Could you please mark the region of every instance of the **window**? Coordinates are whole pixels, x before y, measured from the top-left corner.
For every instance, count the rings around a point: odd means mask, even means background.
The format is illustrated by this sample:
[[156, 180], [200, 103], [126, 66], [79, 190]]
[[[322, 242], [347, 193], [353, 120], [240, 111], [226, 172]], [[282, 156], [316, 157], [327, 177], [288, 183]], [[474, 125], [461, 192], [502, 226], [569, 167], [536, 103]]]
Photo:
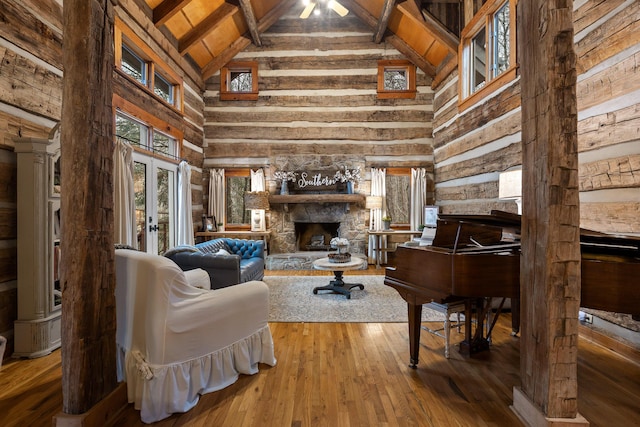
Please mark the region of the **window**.
[[489, 0], [482, 7], [462, 32], [460, 54], [461, 73], [460, 82], [460, 107], [463, 109], [512, 80], [516, 77], [515, 26], [515, 6], [516, 0]]
[[167, 123], [114, 94], [113, 99], [115, 130], [114, 131], [116, 139], [125, 139], [134, 147], [134, 188], [135, 214], [137, 234], [137, 246], [139, 250], [157, 254], [161, 254], [174, 245], [177, 228], [177, 170], [182, 133]]
[[378, 62], [378, 79], [377, 90], [379, 99], [404, 98], [415, 98], [416, 90], [416, 73], [415, 66], [408, 61], [402, 60], [385, 60]]
[[258, 100], [258, 64], [254, 61], [247, 61], [245, 62], [232, 62], [223, 67], [220, 72], [220, 100]]
[[146, 86], [147, 66], [146, 62], [143, 60], [129, 48], [123, 44], [122, 47], [122, 53], [121, 68], [124, 73]]
[[135, 33], [116, 18], [115, 33], [115, 62], [117, 69], [123, 74], [135, 81], [152, 95], [177, 110], [182, 112], [182, 79], [172, 71], [170, 67], [163, 62], [158, 55], [141, 40]]
[[386, 207], [387, 215], [391, 216], [393, 227], [401, 229], [405, 228], [410, 229], [410, 209], [411, 197], [410, 193], [411, 173], [411, 168], [387, 168], [385, 179], [386, 203]]
[[224, 229], [231, 230], [250, 230], [250, 211], [246, 210], [244, 204], [244, 196], [245, 192], [250, 191], [251, 187], [250, 169], [226, 169], [225, 174], [226, 223]]
[[152, 126], [141, 122], [121, 112], [117, 112], [115, 119], [115, 131], [116, 137], [125, 139], [135, 147], [155, 153], [163, 154], [167, 157], [175, 159], [178, 153], [178, 141], [174, 138], [156, 129]]

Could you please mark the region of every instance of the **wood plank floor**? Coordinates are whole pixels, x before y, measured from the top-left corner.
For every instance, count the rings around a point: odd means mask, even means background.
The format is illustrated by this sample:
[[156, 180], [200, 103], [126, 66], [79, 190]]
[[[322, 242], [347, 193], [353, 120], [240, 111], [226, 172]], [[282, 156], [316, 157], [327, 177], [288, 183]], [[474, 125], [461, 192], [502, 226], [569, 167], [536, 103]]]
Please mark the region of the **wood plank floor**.
[[[419, 366], [416, 370], [408, 368], [408, 332], [406, 323], [271, 323], [278, 363], [275, 367], [261, 366], [260, 372], [253, 376], [242, 376], [238, 382], [223, 390], [203, 396], [195, 408], [184, 414], [177, 414], [156, 424], [160, 426], [333, 426], [515, 426], [522, 425], [510, 409], [513, 387], [519, 385], [519, 338], [509, 336], [510, 316], [506, 315], [497, 323], [491, 350], [477, 357], [465, 358], [454, 349], [449, 360], [443, 357], [443, 339], [422, 332]], [[640, 425], [640, 365], [587, 340], [580, 339], [578, 358], [579, 411], [595, 427]], [[48, 356], [31, 360], [8, 359], [0, 371], [0, 426], [51, 426], [51, 417], [60, 411], [62, 399], [60, 349]], [[138, 413], [130, 405], [117, 421], [118, 426], [143, 426]], [[458, 342], [464, 337], [453, 330], [451, 342]]]

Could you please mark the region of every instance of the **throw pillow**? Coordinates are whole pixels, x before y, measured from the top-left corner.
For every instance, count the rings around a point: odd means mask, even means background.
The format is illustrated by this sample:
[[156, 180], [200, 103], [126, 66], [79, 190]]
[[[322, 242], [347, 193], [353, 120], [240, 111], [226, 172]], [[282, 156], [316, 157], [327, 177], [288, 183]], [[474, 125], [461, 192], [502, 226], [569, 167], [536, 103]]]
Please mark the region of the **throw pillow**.
[[230, 253], [226, 250], [222, 248], [220, 248], [216, 254], [217, 255], [230, 255]]
[[190, 286], [206, 290], [210, 290], [211, 286], [209, 274], [204, 270], [200, 268], [189, 270], [184, 272], [185, 277]]
[[176, 254], [183, 252], [199, 252], [197, 248], [195, 246], [187, 245], [179, 245], [166, 251], [164, 254], [165, 257], [170, 257]]

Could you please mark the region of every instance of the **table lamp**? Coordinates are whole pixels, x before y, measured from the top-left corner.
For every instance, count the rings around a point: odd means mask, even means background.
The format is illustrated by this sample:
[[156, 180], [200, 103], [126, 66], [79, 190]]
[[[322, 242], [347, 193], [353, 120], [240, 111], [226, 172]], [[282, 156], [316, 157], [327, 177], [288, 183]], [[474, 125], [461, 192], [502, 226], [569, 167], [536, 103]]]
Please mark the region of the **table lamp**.
[[270, 208], [268, 197], [269, 197], [269, 191], [257, 191], [255, 192], [245, 192], [244, 201], [245, 209], [252, 211], [251, 218], [251, 231], [266, 231], [266, 227], [264, 223], [264, 212]]

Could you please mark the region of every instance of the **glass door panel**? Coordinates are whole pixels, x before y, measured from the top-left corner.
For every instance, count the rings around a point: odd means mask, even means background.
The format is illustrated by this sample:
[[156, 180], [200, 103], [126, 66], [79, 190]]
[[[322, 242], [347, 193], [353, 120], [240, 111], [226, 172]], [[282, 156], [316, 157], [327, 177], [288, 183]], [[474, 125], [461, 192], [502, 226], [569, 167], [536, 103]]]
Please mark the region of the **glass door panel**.
[[136, 161], [134, 164], [134, 183], [135, 205], [136, 234], [137, 238], [137, 248], [142, 251], [147, 251], [148, 243], [147, 241], [148, 235], [146, 228], [147, 208], [147, 164]]
[[175, 189], [175, 172], [159, 167], [155, 169], [157, 170], [156, 190], [156, 196], [157, 238], [157, 248], [156, 253], [162, 254], [174, 245], [174, 224], [176, 223], [174, 214], [175, 198], [173, 189]]
[[136, 226], [138, 238], [138, 250], [156, 254], [162, 254], [174, 246], [176, 225], [177, 223], [175, 203], [176, 203], [177, 183], [176, 175], [178, 167], [174, 164], [135, 153], [134, 172], [134, 182], [136, 217]]

